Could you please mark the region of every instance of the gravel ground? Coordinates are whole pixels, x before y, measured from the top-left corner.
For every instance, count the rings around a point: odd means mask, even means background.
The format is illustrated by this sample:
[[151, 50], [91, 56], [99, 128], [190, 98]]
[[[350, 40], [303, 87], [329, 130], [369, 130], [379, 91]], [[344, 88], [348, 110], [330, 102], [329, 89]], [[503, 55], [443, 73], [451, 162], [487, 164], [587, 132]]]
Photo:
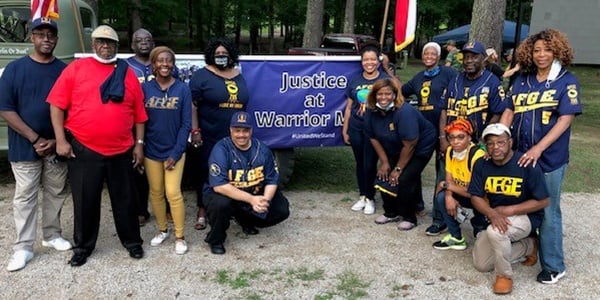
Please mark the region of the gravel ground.
[[[205, 233], [193, 230], [193, 194], [186, 192], [187, 213], [186, 237], [190, 252], [181, 256], [174, 254], [173, 236], [159, 247], [149, 247], [149, 241], [156, 231], [154, 219], [141, 230], [147, 256], [140, 260], [130, 259], [116, 237], [108, 200], [103, 203], [102, 227], [96, 249], [85, 266], [74, 268], [66, 264], [72, 252], [59, 252], [41, 246], [41, 232], [35, 246], [35, 257], [23, 270], [10, 273], [5, 270], [14, 238], [14, 227], [11, 202], [14, 185], [0, 185], [0, 222], [5, 225], [0, 230], [0, 299], [54, 299], [127, 298], [138, 299], [153, 296], [163, 299], [399, 299], [446, 299], [450, 298], [479, 299], [495, 298], [491, 288], [494, 278], [493, 273], [479, 273], [471, 265], [471, 251], [473, 242], [471, 227], [464, 227], [463, 231], [469, 242], [469, 248], [464, 251], [438, 251], [430, 245], [439, 238], [425, 236], [424, 231], [430, 222], [429, 217], [420, 218], [418, 227], [408, 232], [397, 231], [395, 224], [375, 225], [373, 217], [349, 211], [356, 194], [331, 194], [316, 192], [287, 192], [292, 212], [290, 219], [275, 227], [262, 229], [260, 235], [249, 237], [244, 235], [239, 226], [232, 224], [226, 244], [227, 254], [223, 256], [212, 255], [203, 240]], [[600, 250], [595, 234], [598, 228], [600, 194], [563, 194], [563, 211], [567, 276], [556, 285], [541, 285], [534, 280], [541, 266], [526, 267], [516, 263], [513, 293], [503, 299], [597, 299], [600, 294]], [[72, 205], [69, 199], [62, 216], [65, 238], [72, 238]], [[379, 200], [377, 213], [382, 212]]]

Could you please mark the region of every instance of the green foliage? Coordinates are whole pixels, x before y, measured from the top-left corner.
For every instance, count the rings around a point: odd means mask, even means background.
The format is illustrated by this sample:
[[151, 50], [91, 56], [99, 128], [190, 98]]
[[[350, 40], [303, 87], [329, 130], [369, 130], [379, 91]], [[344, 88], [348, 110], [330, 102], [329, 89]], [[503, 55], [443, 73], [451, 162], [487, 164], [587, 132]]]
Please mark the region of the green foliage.
[[350, 271], [346, 271], [337, 277], [340, 282], [336, 287], [339, 294], [345, 299], [356, 299], [363, 298], [369, 294], [364, 290], [370, 286], [370, 282], [365, 282], [359, 278], [356, 274]]
[[314, 271], [310, 271], [305, 267], [300, 267], [302, 268], [294, 269], [290, 270], [286, 272], [287, 275], [292, 278], [304, 281], [314, 281], [323, 279], [324, 274], [324, 270], [322, 269], [318, 269]]

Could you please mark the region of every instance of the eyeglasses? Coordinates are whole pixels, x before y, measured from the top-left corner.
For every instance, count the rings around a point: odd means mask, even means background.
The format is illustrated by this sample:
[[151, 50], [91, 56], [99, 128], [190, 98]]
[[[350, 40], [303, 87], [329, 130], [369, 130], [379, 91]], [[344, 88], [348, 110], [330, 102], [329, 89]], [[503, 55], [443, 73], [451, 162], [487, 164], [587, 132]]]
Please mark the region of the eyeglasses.
[[505, 140], [499, 140], [495, 142], [486, 142], [485, 144], [488, 149], [493, 148], [497, 146], [498, 147], [503, 147], [507, 145], [508, 139], [503, 139]]
[[464, 134], [461, 134], [457, 135], [448, 135], [447, 137], [448, 141], [457, 140], [464, 140], [467, 136]]
[[107, 39], [103, 39], [99, 38], [101, 39], [94, 39], [94, 45], [99, 46], [105, 45], [110, 46], [116, 46], [117, 42], [112, 40]]
[[58, 36], [57, 35], [56, 33], [52, 32], [32, 32], [32, 35], [42, 39], [46, 38], [49, 40], [56, 40]]

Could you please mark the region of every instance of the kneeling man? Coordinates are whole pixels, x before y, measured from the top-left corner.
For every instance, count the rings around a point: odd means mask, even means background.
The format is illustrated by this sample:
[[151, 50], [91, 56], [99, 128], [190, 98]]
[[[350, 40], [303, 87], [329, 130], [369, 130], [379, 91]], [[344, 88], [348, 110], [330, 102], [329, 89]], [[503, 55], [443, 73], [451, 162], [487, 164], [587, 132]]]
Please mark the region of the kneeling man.
[[468, 189], [473, 206], [487, 217], [490, 223], [486, 230], [478, 234], [473, 251], [473, 260], [475, 268], [482, 272], [495, 271], [497, 277], [492, 291], [497, 294], [509, 294], [512, 290], [512, 262], [522, 260], [524, 265], [533, 266], [537, 261], [537, 240], [533, 238], [543, 219], [543, 208], [548, 205], [548, 199], [549, 195], [546, 188], [544, 176], [539, 166], [530, 165], [522, 168], [518, 163], [518, 159], [523, 154], [513, 152], [510, 130], [504, 124], [496, 123], [487, 126], [483, 132], [482, 136], [491, 160], [480, 160], [475, 164], [471, 182]]
[[209, 182], [204, 188], [204, 203], [207, 208], [208, 218], [211, 229], [204, 240], [210, 245], [212, 254], [225, 254], [225, 249], [223, 245], [226, 238], [226, 231], [229, 227], [232, 215], [242, 228], [245, 234], [252, 235], [258, 234], [256, 227], [268, 227], [279, 223], [288, 218], [289, 214], [289, 202], [278, 189], [277, 185], [279, 176], [274, 157], [269, 148], [257, 139], [252, 137], [252, 120], [247, 112], [236, 112], [232, 117], [230, 125], [230, 137], [226, 137], [215, 144], [208, 161], [209, 171]]

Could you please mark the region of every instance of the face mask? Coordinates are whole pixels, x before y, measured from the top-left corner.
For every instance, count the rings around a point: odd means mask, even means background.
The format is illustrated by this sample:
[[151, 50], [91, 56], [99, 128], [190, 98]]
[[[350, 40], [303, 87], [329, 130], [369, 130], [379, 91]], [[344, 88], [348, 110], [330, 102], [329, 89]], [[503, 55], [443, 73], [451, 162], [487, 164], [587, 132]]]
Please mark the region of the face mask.
[[226, 55], [225, 55], [214, 56], [216, 57], [214, 59], [216, 67], [221, 70], [224, 70], [229, 64], [229, 57]]
[[390, 110], [394, 107], [394, 102], [390, 102], [386, 107], [382, 107], [379, 103], [376, 103], [376, 107], [383, 111], [387, 111], [386, 112]]
[[453, 150], [452, 157], [456, 158], [458, 160], [463, 160], [466, 156], [468, 149], [464, 149], [463, 151], [459, 152], [457, 152]]
[[113, 57], [109, 59], [104, 59], [100, 57], [95, 53], [94, 52], [93, 58], [99, 62], [103, 64], [110, 64], [116, 62], [117, 58], [116, 54], [114, 57]]

